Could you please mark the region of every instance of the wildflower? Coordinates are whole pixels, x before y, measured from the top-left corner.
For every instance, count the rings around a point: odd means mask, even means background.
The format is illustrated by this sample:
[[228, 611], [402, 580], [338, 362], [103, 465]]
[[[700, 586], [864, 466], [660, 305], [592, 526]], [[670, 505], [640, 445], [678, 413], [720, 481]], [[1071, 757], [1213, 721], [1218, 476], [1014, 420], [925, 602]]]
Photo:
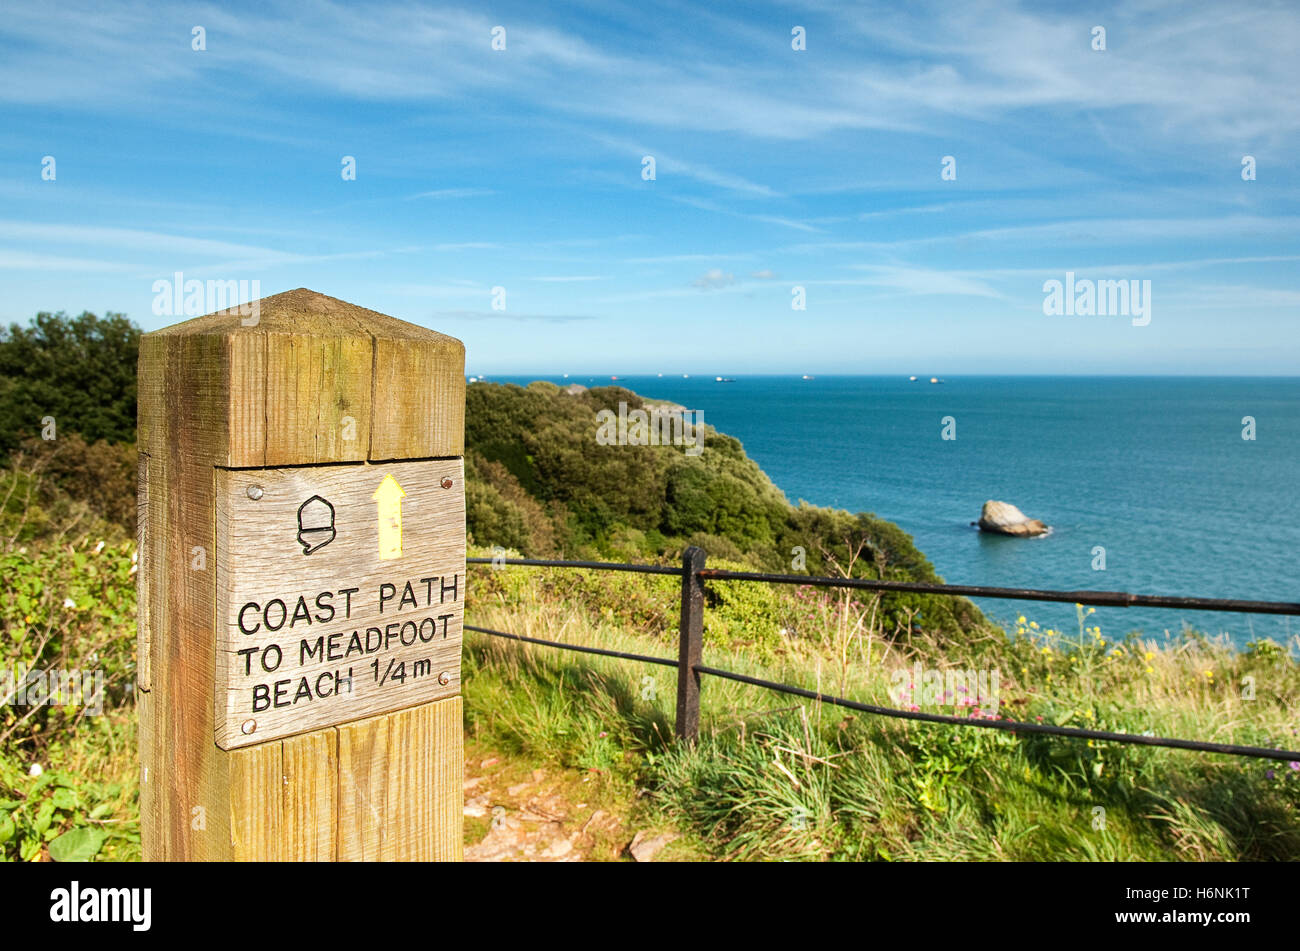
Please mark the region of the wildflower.
[[65, 598], [63, 603], [63, 607], [67, 608], [76, 609], [76, 604], [74, 600], [70, 598]]
[[1017, 618], [1016, 624], [1020, 625], [1024, 625], [1026, 622], [1026, 618], [1022, 615]]
[[1056, 636], [1057, 632], [1053, 629], [1048, 629], [1046, 632], [1047, 636]]
[[1029, 627], [1035, 630], [1039, 629], [1038, 623], [1034, 621], [1029, 621]]
[[1145, 669], [1145, 673], [1149, 674], [1153, 673], [1153, 668], [1149, 666], [1148, 665]]
[[608, 734], [606, 731], [602, 731], [598, 734], [598, 738], [604, 738], [608, 736]]
[[1086, 615], [1090, 615], [1094, 613], [1095, 613], [1095, 607], [1089, 607], [1086, 613]]
[[1042, 653], [1049, 655], [1053, 654], [1052, 653], [1052, 649], [1048, 646], [1044, 645], [1041, 649]]
[[1288, 764], [1290, 769], [1294, 771], [1300, 771], [1300, 761], [1290, 761]]
[[29, 777], [38, 777], [43, 774], [43, 769], [39, 763], [33, 763], [29, 770]]
[[1043, 717], [1044, 716], [1040, 715], [1036, 715], [1035, 720], [1042, 723]]
[[1213, 672], [1210, 668], [1204, 671], [1204, 675], [1211, 681], [1213, 680]]
[[101, 553], [105, 546], [105, 543], [102, 539], [97, 545], [93, 553], [97, 554]]
[[1016, 633], [1019, 635], [1025, 634], [1026, 630], [1023, 626], [1017, 627]]
[[1143, 660], [1150, 661], [1155, 656], [1153, 652], [1148, 651], [1144, 653]]
[[1275, 774], [1274, 770], [1270, 769], [1266, 771], [1265, 775], [1267, 779], [1272, 780]]

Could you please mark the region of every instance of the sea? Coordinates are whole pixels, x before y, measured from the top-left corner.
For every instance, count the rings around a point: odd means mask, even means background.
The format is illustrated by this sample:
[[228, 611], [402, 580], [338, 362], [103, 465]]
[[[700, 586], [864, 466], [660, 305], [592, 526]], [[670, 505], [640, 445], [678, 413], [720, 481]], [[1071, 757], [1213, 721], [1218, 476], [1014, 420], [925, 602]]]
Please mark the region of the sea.
[[[1071, 377], [909, 376], [738, 376], [723, 382], [712, 376], [490, 377], [492, 382], [616, 385], [700, 411], [706, 424], [737, 438], [788, 499], [883, 516], [909, 533], [946, 582], [959, 584], [1300, 602], [1300, 502], [1300, 378]], [[1300, 650], [1300, 617], [1151, 608], [1098, 607], [1085, 623], [1114, 638], [1135, 630], [1157, 640], [1180, 637], [1184, 625], [1242, 646], [1264, 637]], [[1078, 620], [1074, 604], [975, 599], [989, 617], [1013, 626], [1020, 617], [1077, 636]], [[1006, 501], [1052, 526], [1049, 535], [1015, 539], [981, 532], [973, 526], [988, 499]]]

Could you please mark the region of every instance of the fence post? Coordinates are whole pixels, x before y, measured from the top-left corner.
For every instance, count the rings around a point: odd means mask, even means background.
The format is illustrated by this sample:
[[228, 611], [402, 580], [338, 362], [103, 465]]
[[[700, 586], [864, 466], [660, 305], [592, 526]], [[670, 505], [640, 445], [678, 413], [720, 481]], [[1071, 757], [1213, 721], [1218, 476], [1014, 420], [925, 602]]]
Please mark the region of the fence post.
[[705, 567], [707, 553], [702, 549], [691, 545], [683, 553], [683, 572], [681, 592], [678, 681], [675, 731], [677, 738], [692, 742], [698, 738], [700, 690], [699, 674], [694, 668], [700, 664], [702, 655], [703, 604], [703, 583], [697, 573]]
[[463, 461], [464, 346], [455, 339], [302, 288], [149, 333], [142, 337], [139, 362], [140, 545], [137, 704], [140, 720], [140, 836], [145, 860], [456, 860], [462, 856], [463, 748], [460, 665], [465, 577]]

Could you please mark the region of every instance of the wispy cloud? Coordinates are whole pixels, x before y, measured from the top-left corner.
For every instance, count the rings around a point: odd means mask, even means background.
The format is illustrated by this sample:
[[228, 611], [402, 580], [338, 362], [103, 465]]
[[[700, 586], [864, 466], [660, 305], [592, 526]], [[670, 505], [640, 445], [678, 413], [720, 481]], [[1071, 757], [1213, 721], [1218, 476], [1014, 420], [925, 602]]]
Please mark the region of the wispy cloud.
[[729, 286], [735, 283], [734, 273], [725, 272], [718, 268], [712, 268], [699, 277], [692, 281], [692, 286], [705, 290], [717, 289]]
[[464, 188], [450, 188], [427, 191], [405, 196], [405, 200], [426, 199], [436, 200], [470, 198], [496, 194], [494, 190], [484, 188], [466, 187]]
[[585, 315], [531, 314], [491, 310], [441, 310], [432, 312], [431, 317], [436, 320], [492, 321], [507, 320], [526, 322], [561, 323], [596, 320], [595, 316]]

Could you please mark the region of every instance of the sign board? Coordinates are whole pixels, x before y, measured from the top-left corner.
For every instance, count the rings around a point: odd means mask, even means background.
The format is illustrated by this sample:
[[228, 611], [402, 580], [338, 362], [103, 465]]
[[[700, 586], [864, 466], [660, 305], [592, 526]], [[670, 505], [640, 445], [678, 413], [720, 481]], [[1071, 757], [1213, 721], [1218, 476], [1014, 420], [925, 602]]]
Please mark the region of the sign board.
[[218, 469], [216, 491], [217, 584], [216, 743], [228, 750], [399, 710], [459, 693], [465, 574], [465, 516], [462, 460], [444, 459], [386, 464], [333, 464], [264, 469]]

